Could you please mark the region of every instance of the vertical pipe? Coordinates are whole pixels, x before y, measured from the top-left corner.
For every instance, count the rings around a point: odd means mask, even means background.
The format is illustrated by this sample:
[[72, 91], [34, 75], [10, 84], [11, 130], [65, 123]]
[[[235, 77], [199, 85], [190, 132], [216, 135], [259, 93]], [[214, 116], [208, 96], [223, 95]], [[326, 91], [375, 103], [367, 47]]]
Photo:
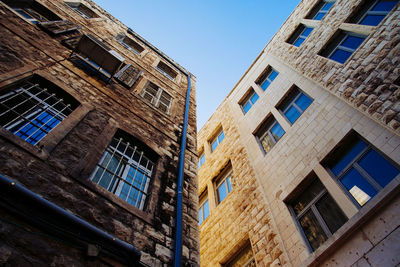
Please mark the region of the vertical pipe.
[[175, 246], [174, 267], [181, 267], [182, 247], [182, 207], [183, 209], [182, 199], [183, 183], [184, 171], [185, 155], [186, 145], [187, 129], [188, 119], [190, 100], [191, 82], [191, 78], [190, 74], [187, 74], [188, 83], [188, 87], [186, 97], [185, 110], [184, 117], [184, 121], [181, 140], [179, 162], [178, 176], [177, 193], [177, 204], [176, 221]]

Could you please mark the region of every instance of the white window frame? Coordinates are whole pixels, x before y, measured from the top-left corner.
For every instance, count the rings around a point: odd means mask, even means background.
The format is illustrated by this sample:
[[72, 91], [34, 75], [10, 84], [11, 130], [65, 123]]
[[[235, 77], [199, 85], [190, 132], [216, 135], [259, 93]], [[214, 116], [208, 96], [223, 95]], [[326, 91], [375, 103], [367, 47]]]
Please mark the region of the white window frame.
[[[164, 89], [154, 84], [155, 83], [148, 82], [148, 83], [144, 88], [142, 92], [142, 97], [146, 99], [147, 101], [149, 100], [145, 98], [146, 93], [151, 96], [152, 96], [152, 100], [150, 101], [150, 105], [151, 104], [157, 108], [160, 109], [160, 103], [165, 106], [167, 110], [165, 112], [166, 114], [170, 114], [170, 110], [172, 105], [173, 99], [173, 97]], [[160, 100], [163, 95], [163, 93], [164, 93], [171, 98], [170, 99], [168, 106]], [[157, 92], [155, 96], [149, 93], [150, 92], [146, 89], [150, 86], [154, 86], [153, 89], [156, 90], [157, 90]], [[163, 112], [165, 111], [161, 110], [159, 110]], [[157, 88], [157, 89], [155, 88], [156, 86]]]

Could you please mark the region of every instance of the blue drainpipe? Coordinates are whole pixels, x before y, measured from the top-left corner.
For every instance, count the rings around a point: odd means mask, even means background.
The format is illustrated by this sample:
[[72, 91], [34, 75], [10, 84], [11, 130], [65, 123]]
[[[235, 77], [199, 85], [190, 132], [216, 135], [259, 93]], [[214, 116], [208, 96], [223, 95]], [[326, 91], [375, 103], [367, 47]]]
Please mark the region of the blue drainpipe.
[[191, 78], [190, 74], [187, 74], [188, 83], [188, 87], [186, 95], [185, 111], [184, 118], [184, 123], [182, 133], [182, 138], [180, 147], [179, 166], [178, 173], [177, 196], [177, 208], [176, 223], [175, 244], [175, 248], [174, 267], [181, 267], [182, 247], [182, 208], [183, 210], [182, 197], [183, 185], [184, 171], [185, 155], [186, 145], [187, 129], [188, 119], [190, 100], [191, 82]]

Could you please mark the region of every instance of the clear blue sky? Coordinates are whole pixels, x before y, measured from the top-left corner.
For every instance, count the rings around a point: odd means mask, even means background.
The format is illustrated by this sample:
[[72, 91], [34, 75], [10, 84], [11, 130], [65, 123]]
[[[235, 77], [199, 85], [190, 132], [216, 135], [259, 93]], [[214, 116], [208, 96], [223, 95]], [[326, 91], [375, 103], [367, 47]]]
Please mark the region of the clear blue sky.
[[301, 0], [160, 0], [93, 0], [99, 5], [192, 73], [197, 77], [197, 124], [199, 130], [241, 77], [274, 34]]

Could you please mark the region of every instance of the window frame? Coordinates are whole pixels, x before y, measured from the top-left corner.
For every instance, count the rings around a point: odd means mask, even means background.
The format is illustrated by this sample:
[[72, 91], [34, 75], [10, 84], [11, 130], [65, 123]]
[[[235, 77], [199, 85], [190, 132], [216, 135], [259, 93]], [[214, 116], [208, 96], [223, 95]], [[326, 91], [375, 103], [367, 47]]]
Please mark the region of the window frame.
[[[210, 140], [209, 142], [211, 150], [211, 152], [214, 152], [217, 148], [222, 142], [225, 138], [225, 134], [222, 127], [219, 128], [219, 129]], [[213, 150], [213, 145], [215, 141], [217, 144]], [[220, 141], [220, 136], [223, 135], [222, 139]]]
[[[82, 17], [86, 19], [93, 19], [101, 17], [94, 11], [90, 8], [88, 7], [84, 4], [80, 2], [74, 2], [66, 1], [65, 4], [70, 7], [70, 8], [76, 12]], [[84, 12], [86, 11], [80, 9], [80, 7], [84, 7], [82, 8], [85, 9], [89, 10], [92, 14], [88, 14]]]
[[[277, 70], [270, 66], [267, 66], [267, 67], [263, 72], [258, 78], [256, 81], [256, 84], [265, 92], [272, 83], [279, 75], [279, 73]], [[264, 90], [263, 85], [266, 81], [270, 83], [268, 85]], [[274, 73], [276, 73], [276, 76], [271, 80], [270, 76]]]
[[[340, 229], [349, 219], [340, 207], [321, 181], [313, 171], [303, 181], [298, 187], [301, 187], [300, 192], [295, 193], [295, 197], [293, 195], [289, 201], [285, 201], [291, 215], [295, 222], [300, 233], [310, 252], [314, 252], [330, 238], [337, 230], [335, 232], [331, 232], [321, 213], [316, 205], [323, 197], [327, 194], [333, 199], [338, 209], [347, 220], [338, 228]], [[326, 237], [326, 240], [322, 243], [315, 249], [313, 249], [303, 228], [300, 221], [303, 216], [311, 211], [317, 220], [322, 230]], [[295, 213], [294, 206], [295, 201], [307, 191], [315, 181], [318, 181], [323, 187], [321, 191], [305, 206], [299, 214]]]
[[[255, 104], [258, 100], [259, 99], [259, 95], [257, 94], [253, 88], [250, 88], [242, 99], [242, 100], [239, 101], [239, 104], [243, 113], [246, 114], [250, 111], [250, 110]], [[249, 104], [250, 106], [246, 112], [245, 107]], [[256, 98], [254, 101], [253, 97], [256, 96]]]
[[[127, 35], [123, 34], [124, 35], [117, 35], [116, 39], [117, 39], [119, 43], [123, 45], [124, 47], [132, 52], [136, 55], [139, 55], [146, 49], [143, 47], [138, 43]], [[125, 42], [126, 38], [129, 42], [133, 42], [131, 46], [128, 42]], [[140, 49], [136, 49], [139, 48], [140, 46]]]
[[[293, 125], [309, 107], [313, 102], [315, 100], [312, 98], [297, 86], [295, 84], [288, 92], [280, 101], [276, 106], [277, 109], [290, 124], [291, 125]], [[310, 103], [304, 110], [295, 103], [303, 94], [307, 98], [312, 101]], [[290, 121], [286, 114], [286, 112], [292, 107], [293, 107], [301, 114], [292, 122]], [[293, 94], [297, 91], [299, 92], [293, 97]], [[284, 102], [289, 101], [288, 104]], [[283, 105], [285, 108], [280, 107]]]
[[[160, 60], [156, 66], [156, 70], [161, 73], [168, 78], [173, 81], [175, 81], [178, 75], [178, 72], [174, 70], [174, 69], [164, 62]], [[172, 77], [168, 72], [169, 72], [173, 73]]]
[[[280, 139], [282, 139], [286, 132], [276, 119], [272, 114], [269, 114], [260, 124], [253, 134], [255, 137], [260, 147], [264, 154], [264, 155], [268, 154], [271, 149], [277, 144]], [[276, 140], [271, 131], [272, 128], [276, 126], [276, 125], [280, 125], [279, 126], [283, 131], [283, 135]], [[273, 144], [267, 152], [262, 144], [262, 140], [267, 136], [269, 136], [270, 140], [272, 140]]]
[[[323, 19], [332, 8], [336, 1], [334, 0], [321, 0], [316, 4], [306, 16], [305, 18], [308, 19], [320, 21]], [[325, 6], [326, 4], [330, 4], [328, 3], [333, 3], [331, 7], [327, 10], [322, 10]], [[325, 14], [320, 18], [322, 19], [314, 19], [320, 14], [322, 14], [323, 13]]]
[[[286, 41], [288, 43], [296, 47], [300, 47], [306, 40], [307, 38], [312, 32], [314, 28], [303, 24], [301, 24], [297, 26], [295, 30], [291, 35]], [[306, 35], [304, 35], [304, 32], [309, 29], [311, 29], [309, 33]], [[303, 41], [301, 43], [297, 45], [297, 43], [300, 39], [301, 40]]]
[[[223, 170], [223, 174], [216, 178], [214, 183], [216, 200], [216, 205], [218, 205], [222, 203], [228, 196], [230, 192], [232, 192], [233, 189], [231, 179], [233, 172], [231, 167], [230, 165]], [[221, 197], [219, 193], [219, 188], [222, 186], [224, 186], [226, 191], [226, 195], [221, 201]]]
[[200, 169], [203, 164], [204, 164], [206, 159], [204, 151], [200, 153], [199, 152], [198, 165], [198, 169]]
[[[201, 221], [199, 220], [198, 223], [199, 226], [203, 224], [205, 221], [210, 215], [210, 203], [208, 197], [207, 189], [203, 192], [199, 198], [199, 211], [198, 209], [199, 215], [199, 219], [200, 219], [200, 213], [201, 215]], [[207, 203], [208, 205], [208, 215], [204, 218], [205, 213], [204, 212], [204, 207]]]
[[[143, 89], [141, 95], [145, 100], [145, 101], [149, 103], [160, 111], [165, 114], [170, 114], [173, 100], [173, 96], [168, 92], [154, 83], [150, 81], [148, 81], [146, 85]], [[168, 106], [160, 100], [163, 95], [163, 93], [170, 97], [170, 100]], [[156, 90], [156, 88], [152, 87], [152, 86], [158, 87], [157, 88], [157, 89], [156, 95], [153, 95], [146, 89], [150, 87], [155, 90]], [[160, 107], [160, 103], [161, 103], [165, 106], [166, 106], [167, 111], [163, 111]], [[145, 97], [146, 93], [152, 96], [152, 100], [150, 100]]]
[[[370, 0], [364, 0], [361, 4], [359, 8], [356, 9], [347, 21], [350, 23], [361, 25], [370, 26], [375, 27], [379, 25], [394, 8], [394, 6], [391, 10], [387, 11], [371, 11], [378, 3], [383, 2], [387, 2], [384, 0], [373, 0], [373, 2]], [[362, 20], [363, 20], [369, 15], [376, 15], [385, 16], [379, 22], [379, 23], [375, 25], [361, 24]], [[396, 5], [395, 3], [395, 7], [397, 5], [399, 1], [398, 0]]]
[[[366, 204], [382, 191], [387, 186], [382, 186], [365, 170], [358, 163], [369, 151], [374, 151], [381, 157], [391, 165], [399, 171], [399, 172], [389, 183], [400, 176], [400, 167], [392, 160], [388, 157], [366, 140], [360, 135], [353, 131], [345, 137], [339, 143], [325, 158], [322, 162], [322, 164], [331, 176], [339, 186], [355, 205], [359, 209], [363, 208]], [[341, 179], [353, 168], [361, 175], [365, 182], [367, 182], [376, 192], [376, 194], [368, 199], [362, 206], [342, 182]], [[328, 165], [331, 165], [331, 163], [339, 159], [343, 159], [350, 151], [346, 151], [346, 154], [340, 153], [340, 156], [335, 154], [339, 154], [338, 150], [343, 149], [344, 146], [348, 146], [349, 143], [353, 145], [352, 148], [354, 148], [357, 142], [363, 141], [366, 145], [341, 171], [338, 175], [335, 175], [332, 170]]]

